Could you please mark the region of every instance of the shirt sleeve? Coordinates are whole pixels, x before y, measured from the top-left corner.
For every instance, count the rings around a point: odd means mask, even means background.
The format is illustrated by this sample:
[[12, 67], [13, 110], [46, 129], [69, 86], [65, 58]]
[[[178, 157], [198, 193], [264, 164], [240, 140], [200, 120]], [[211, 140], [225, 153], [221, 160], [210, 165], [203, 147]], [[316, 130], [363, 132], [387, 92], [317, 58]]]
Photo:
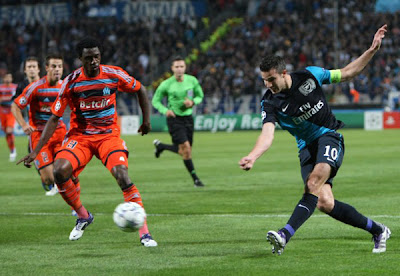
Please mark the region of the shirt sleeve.
[[341, 80], [341, 72], [339, 69], [335, 70], [328, 70], [320, 67], [314, 66], [310, 66], [305, 69], [314, 75], [314, 76], [318, 81], [320, 85], [324, 84], [339, 83]]
[[23, 83], [19, 83], [16, 90], [15, 94], [12, 99], [13, 101], [20, 95], [21, 95], [24, 89], [25, 87], [26, 89], [26, 85]]
[[166, 113], [168, 110], [168, 108], [162, 104], [162, 101], [163, 99], [166, 95], [165, 82], [162, 82], [158, 87], [155, 92], [153, 96], [152, 103], [153, 107], [158, 110], [161, 114], [166, 114]]
[[194, 96], [193, 101], [195, 105], [199, 104], [203, 101], [204, 95], [202, 88], [197, 78], [194, 78]]
[[65, 78], [62, 84], [61, 88], [57, 97], [52, 106], [51, 111], [54, 115], [61, 118], [68, 104], [70, 95], [70, 76], [67, 76], [69, 77]]
[[277, 121], [277, 117], [276, 115], [274, 106], [266, 99], [264, 98], [261, 103], [261, 111], [262, 123], [264, 124], [269, 122], [275, 124]]
[[36, 90], [37, 86], [33, 85], [33, 83], [32, 83], [23, 90], [21, 94], [14, 99], [14, 103], [22, 110], [26, 108], [26, 106], [30, 104], [31, 101], [33, 96], [36, 92]]
[[126, 71], [121, 68], [116, 68], [115, 70], [118, 78], [118, 91], [120, 91], [130, 93], [135, 93], [140, 90], [141, 87], [141, 83], [133, 77], [129, 75]]

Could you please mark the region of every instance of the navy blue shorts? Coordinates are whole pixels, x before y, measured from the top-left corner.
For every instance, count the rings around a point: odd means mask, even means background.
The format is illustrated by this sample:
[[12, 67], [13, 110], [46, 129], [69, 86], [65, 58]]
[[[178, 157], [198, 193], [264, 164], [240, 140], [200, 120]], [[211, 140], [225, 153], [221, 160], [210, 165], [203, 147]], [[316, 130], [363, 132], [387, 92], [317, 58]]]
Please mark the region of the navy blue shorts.
[[301, 172], [304, 184], [306, 184], [307, 180], [315, 165], [319, 163], [328, 163], [331, 167], [331, 173], [330, 177], [327, 181], [332, 187], [332, 181], [340, 167], [342, 163], [344, 155], [345, 149], [343, 136], [339, 133], [335, 132], [328, 132], [314, 141], [309, 145], [302, 149], [299, 153], [300, 164], [301, 168]]
[[170, 135], [171, 135], [172, 141], [175, 144], [182, 144], [187, 141], [189, 141], [190, 145], [192, 145], [193, 139], [194, 125], [194, 121], [192, 116], [177, 116], [175, 117], [168, 117], [167, 119], [167, 123]]

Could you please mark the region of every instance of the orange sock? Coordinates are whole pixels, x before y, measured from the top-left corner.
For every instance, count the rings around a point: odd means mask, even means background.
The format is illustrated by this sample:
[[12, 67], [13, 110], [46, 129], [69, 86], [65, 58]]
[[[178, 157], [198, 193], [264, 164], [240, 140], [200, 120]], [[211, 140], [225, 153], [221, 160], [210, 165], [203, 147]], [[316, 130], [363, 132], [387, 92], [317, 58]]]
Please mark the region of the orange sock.
[[142, 237], [142, 235], [150, 233], [149, 232], [147, 224], [147, 220], [145, 220], [145, 222], [142, 228], [139, 229], [139, 237]]
[[[143, 207], [142, 199], [138, 190], [134, 184], [131, 185], [131, 186], [123, 190], [123, 192], [124, 200], [127, 202], [134, 202], [138, 204]], [[139, 229], [139, 236], [142, 237], [142, 235], [150, 233], [149, 232], [147, 224], [147, 220], [146, 220], [142, 228]]]
[[134, 184], [132, 184], [129, 187], [123, 190], [122, 190], [125, 202], [134, 202], [138, 204], [143, 207], [142, 199], [138, 190]]
[[56, 185], [58, 186], [60, 195], [63, 197], [64, 201], [74, 209], [77, 213], [79, 218], [85, 218], [85, 219], [89, 217], [89, 215], [87, 211], [80, 201], [80, 193], [78, 193], [75, 185], [71, 179], [70, 177], [66, 182]]
[[81, 192], [79, 179], [77, 176], [74, 180], [73, 178], [73, 183], [75, 184], [76, 190], [76, 194], [77, 192], [79, 199], [80, 197], [80, 190]]
[[[73, 182], [75, 185], [76, 192], [79, 198], [80, 198], [80, 190], [81, 192], [79, 178], [78, 179], [77, 177], [73, 179]], [[74, 209], [71, 205], [71, 210], [75, 210]]]
[[9, 148], [11, 152], [15, 149], [15, 142], [14, 144], [15, 139], [14, 134], [10, 133], [12, 134], [6, 134], [6, 140]]

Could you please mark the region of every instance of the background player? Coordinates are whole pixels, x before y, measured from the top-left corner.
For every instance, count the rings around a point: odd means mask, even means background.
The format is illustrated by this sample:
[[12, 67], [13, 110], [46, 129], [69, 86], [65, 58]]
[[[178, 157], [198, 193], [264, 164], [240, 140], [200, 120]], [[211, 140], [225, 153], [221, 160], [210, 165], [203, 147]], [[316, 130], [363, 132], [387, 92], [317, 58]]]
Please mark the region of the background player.
[[[156, 146], [155, 155], [158, 159], [161, 153], [165, 150], [169, 150], [182, 156], [185, 166], [193, 179], [195, 187], [203, 187], [204, 185], [197, 176], [192, 160], [192, 150], [194, 126], [192, 114], [194, 105], [202, 102], [204, 96], [203, 91], [197, 79], [193, 76], [185, 74], [186, 66], [185, 62], [182, 57], [177, 57], [173, 60], [171, 68], [173, 72], [173, 76], [165, 80], [160, 84], [155, 93], [152, 102], [153, 106], [162, 114], [166, 115], [168, 128], [172, 139], [172, 145], [162, 143], [157, 139], [152, 143]], [[165, 96], [168, 100], [168, 107], [164, 106], [161, 102]]]
[[[15, 118], [22, 128], [25, 134], [29, 136], [29, 140], [30, 152], [34, 149], [38, 143], [44, 127], [51, 115], [51, 107], [57, 96], [61, 87], [61, 79], [63, 72], [63, 57], [58, 54], [51, 54], [46, 57], [45, 67], [47, 75], [26, 87], [22, 93], [14, 101], [11, 108]], [[43, 185], [47, 191], [45, 195], [50, 196], [57, 194], [58, 190], [56, 185], [54, 185], [53, 167], [54, 155], [60, 148], [66, 133], [66, 127], [62, 120], [60, 120], [53, 135], [44, 147], [40, 151], [35, 160], [35, 165], [40, 175]], [[29, 123], [26, 123], [21, 112], [29, 105]]]
[[274, 139], [275, 123], [279, 123], [283, 129], [288, 130], [297, 140], [302, 177], [305, 184], [305, 193], [295, 208], [287, 224], [277, 232], [269, 231], [266, 238], [272, 245], [272, 252], [280, 255], [291, 238], [297, 230], [312, 214], [316, 207], [323, 212], [340, 221], [365, 230], [373, 235], [374, 244], [373, 253], [386, 252], [386, 242], [391, 233], [387, 227], [375, 222], [359, 213], [354, 207], [334, 199], [332, 191], [332, 182], [342, 162], [344, 154], [344, 141], [342, 135], [336, 131], [345, 124], [336, 120], [329, 107], [321, 88], [321, 84], [334, 83], [349, 80], [361, 72], [381, 46], [382, 40], [388, 27], [384, 25], [376, 32], [371, 47], [358, 58], [340, 70], [328, 70], [318, 67], [308, 67], [302, 71], [297, 71], [289, 74], [286, 70], [283, 58], [276, 56], [267, 56], [263, 58], [260, 65], [261, 75], [267, 90], [262, 100], [262, 112], [263, 124], [262, 131], [252, 151], [238, 162], [243, 170], [249, 170], [253, 167], [254, 163], [271, 145]]
[[[95, 39], [88, 37], [77, 43], [76, 49], [83, 66], [66, 77], [59, 94], [51, 110], [52, 114], [44, 129], [38, 144], [31, 154], [21, 159], [18, 163], [24, 161], [24, 165], [28, 167], [52, 135], [56, 128], [59, 120], [68, 104], [71, 110], [71, 117], [70, 128], [63, 146], [56, 156], [54, 166], [55, 181], [63, 198], [76, 212], [78, 216], [75, 226], [69, 236], [69, 240], [78, 240], [83, 235], [85, 228], [93, 222], [94, 216], [82, 205], [79, 195], [71, 178], [74, 172], [78, 175], [94, 155], [99, 158], [115, 178], [121, 189], [125, 200], [135, 202], [143, 206], [142, 200], [139, 191], [128, 176], [128, 150], [124, 142], [120, 137], [120, 130], [117, 124], [116, 99], [116, 92], [121, 91], [138, 94], [139, 102], [143, 116], [143, 122], [139, 129], [143, 136], [151, 130], [149, 104], [146, 91], [139, 81], [129, 75], [122, 69], [116, 66], [101, 65], [101, 44]], [[146, 223], [139, 231], [141, 244], [147, 247], [157, 246], [157, 242], [151, 237]]]
[[36, 81], [40, 79], [40, 67], [39, 60], [37, 57], [31, 56], [24, 61], [24, 73], [25, 77], [23, 81], [19, 83], [18, 84], [15, 95], [14, 94], [13, 100], [20, 95], [27, 86], [31, 83]]
[[9, 160], [11, 162], [15, 161], [17, 153], [15, 146], [15, 139], [13, 131], [15, 123], [15, 120], [11, 112], [11, 107], [12, 97], [14, 96], [17, 86], [16, 84], [12, 83], [13, 78], [11, 73], [6, 73], [3, 79], [3, 84], [0, 84], [0, 115], [1, 127], [5, 134], [8, 147], [10, 151]]

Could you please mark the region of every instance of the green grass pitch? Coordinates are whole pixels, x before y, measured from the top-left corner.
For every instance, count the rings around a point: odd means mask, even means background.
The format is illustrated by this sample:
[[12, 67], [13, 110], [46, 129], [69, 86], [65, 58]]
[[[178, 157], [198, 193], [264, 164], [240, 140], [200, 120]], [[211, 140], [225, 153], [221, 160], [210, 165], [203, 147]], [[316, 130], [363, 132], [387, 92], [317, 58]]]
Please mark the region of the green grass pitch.
[[[167, 133], [152, 133], [146, 136], [124, 136], [130, 150], [129, 161], [129, 175], [141, 192], [148, 215], [149, 229], [160, 246], [147, 249], [140, 245], [138, 234], [121, 232], [112, 222], [112, 213], [117, 204], [123, 201], [122, 193], [111, 175], [95, 157], [81, 175], [82, 202], [96, 217], [79, 241], [72, 242], [68, 240], [69, 233], [76, 222], [69, 209], [60, 196], [45, 197], [37, 172], [8, 162], [8, 152], [4, 137], [0, 137], [0, 275], [298, 275], [395, 275], [399, 273], [400, 247], [400, 206], [399, 170], [400, 166], [400, 130], [368, 131], [360, 130], [343, 130], [346, 146], [344, 162], [334, 182], [334, 192], [337, 199], [351, 204], [364, 214], [389, 226], [393, 232], [385, 254], [372, 254], [373, 243], [369, 233], [340, 223], [318, 211], [300, 228], [281, 256], [273, 255], [265, 238], [268, 230], [276, 230], [285, 225], [295, 205], [301, 197], [303, 189], [294, 138], [286, 132], [277, 130], [272, 148], [257, 161], [252, 171], [239, 170], [238, 161], [252, 149], [259, 132], [210, 133], [195, 132], [193, 159], [198, 174], [206, 185], [204, 189], [195, 188], [179, 156], [165, 151], [159, 159], [154, 158], [152, 141], [156, 138], [166, 142], [171, 141]], [[26, 153], [27, 138], [17, 137], [18, 159]]]

